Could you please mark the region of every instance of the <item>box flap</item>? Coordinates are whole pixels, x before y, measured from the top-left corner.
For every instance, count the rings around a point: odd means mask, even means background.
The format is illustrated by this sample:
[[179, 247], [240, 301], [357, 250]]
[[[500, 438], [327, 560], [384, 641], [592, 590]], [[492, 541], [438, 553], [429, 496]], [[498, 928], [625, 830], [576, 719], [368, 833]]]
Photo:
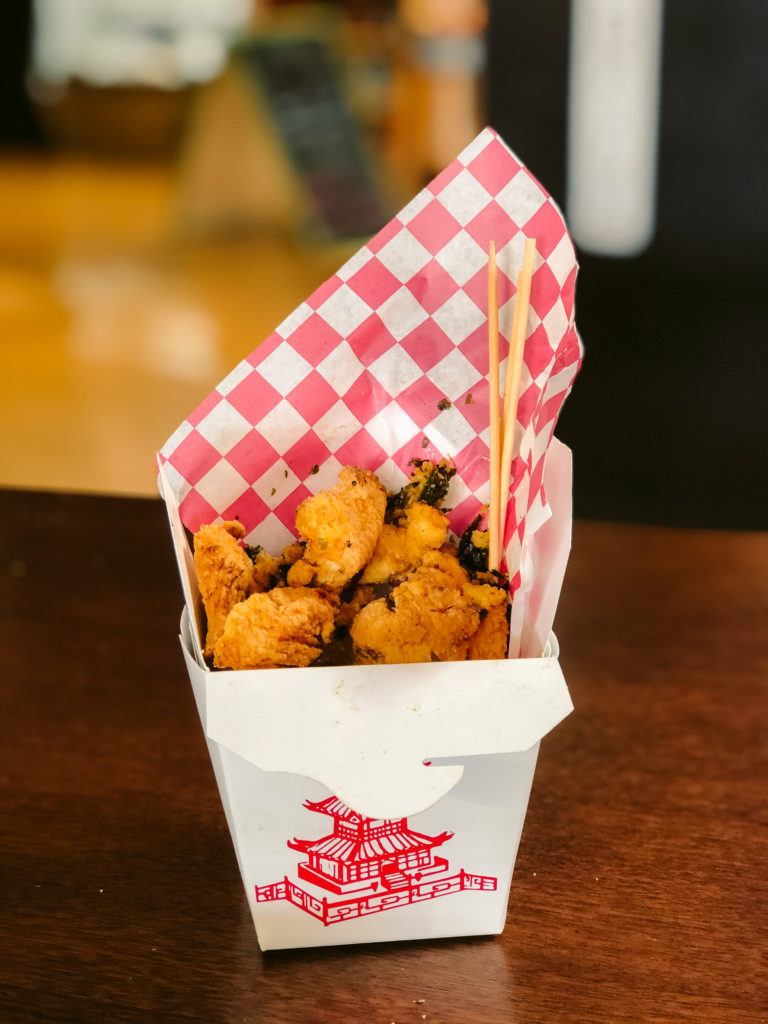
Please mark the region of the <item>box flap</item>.
[[461, 765], [424, 766], [426, 760], [528, 750], [573, 709], [557, 657], [475, 662], [450, 662], [410, 665], [320, 667], [276, 670], [203, 672], [191, 653], [188, 620], [182, 622], [182, 646], [194, 686], [205, 680], [205, 725], [207, 736], [265, 771], [293, 772], [316, 780], [361, 814], [375, 818], [398, 818], [423, 811], [449, 792], [464, 773]]

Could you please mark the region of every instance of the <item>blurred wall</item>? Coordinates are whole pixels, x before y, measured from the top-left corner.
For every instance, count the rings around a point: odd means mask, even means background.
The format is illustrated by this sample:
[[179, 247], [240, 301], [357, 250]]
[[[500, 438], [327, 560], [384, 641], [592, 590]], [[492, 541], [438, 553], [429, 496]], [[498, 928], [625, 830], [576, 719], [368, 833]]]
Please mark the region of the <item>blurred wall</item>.
[[[581, 516], [734, 528], [768, 528], [766, 481], [768, 414], [765, 355], [768, 345], [768, 204], [764, 199], [768, 151], [768, 75], [764, 44], [768, 34], [768, 6], [756, 0], [715, 0], [707, 5], [690, 0], [669, 0], [666, 4], [660, 145], [658, 229], [652, 246], [637, 259], [611, 260], [582, 255], [577, 300], [578, 324], [587, 349], [583, 372], [562, 416], [559, 435], [575, 448], [575, 510]], [[559, 201], [564, 202], [567, 57], [569, 2], [556, 0], [524, 5], [492, 0], [489, 34], [489, 118]]]

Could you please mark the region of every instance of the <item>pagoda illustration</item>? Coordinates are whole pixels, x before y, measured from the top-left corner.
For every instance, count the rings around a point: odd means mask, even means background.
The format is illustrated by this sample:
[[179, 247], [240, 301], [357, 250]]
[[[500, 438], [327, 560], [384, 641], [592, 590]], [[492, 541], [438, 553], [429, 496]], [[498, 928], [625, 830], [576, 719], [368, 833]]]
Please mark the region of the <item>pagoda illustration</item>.
[[285, 876], [280, 882], [256, 887], [256, 902], [286, 900], [327, 925], [466, 890], [493, 891], [498, 887], [496, 877], [466, 873], [463, 869], [451, 874], [448, 861], [433, 852], [454, 837], [450, 830], [431, 836], [410, 829], [407, 819], [372, 819], [358, 814], [333, 795], [321, 801], [306, 800], [303, 807], [333, 819], [333, 831], [318, 840], [293, 839], [287, 842], [288, 847], [307, 856], [297, 867], [298, 878], [309, 885], [303, 886]]

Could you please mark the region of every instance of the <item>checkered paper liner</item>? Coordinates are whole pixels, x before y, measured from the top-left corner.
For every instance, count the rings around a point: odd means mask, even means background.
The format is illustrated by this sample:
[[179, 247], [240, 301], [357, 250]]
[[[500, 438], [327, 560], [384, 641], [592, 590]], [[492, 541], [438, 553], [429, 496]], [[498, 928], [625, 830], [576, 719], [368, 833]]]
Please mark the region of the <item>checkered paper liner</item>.
[[391, 491], [407, 481], [411, 459], [450, 457], [458, 468], [448, 496], [452, 529], [458, 535], [489, 500], [489, 398], [487, 328], [487, 273], [489, 241], [497, 245], [503, 382], [515, 289], [526, 237], [537, 239], [518, 413], [518, 427], [505, 538], [507, 566], [515, 584], [524, 565], [524, 542], [549, 517], [542, 482], [544, 460], [561, 406], [569, 392], [582, 357], [574, 321], [575, 253], [562, 215], [552, 199], [494, 131], [486, 127], [462, 153], [228, 375], [179, 426], [159, 454], [188, 530], [219, 519], [241, 519], [249, 541], [276, 552], [295, 537], [295, 510], [304, 497], [333, 485], [340, 467], [351, 463], [376, 472]]

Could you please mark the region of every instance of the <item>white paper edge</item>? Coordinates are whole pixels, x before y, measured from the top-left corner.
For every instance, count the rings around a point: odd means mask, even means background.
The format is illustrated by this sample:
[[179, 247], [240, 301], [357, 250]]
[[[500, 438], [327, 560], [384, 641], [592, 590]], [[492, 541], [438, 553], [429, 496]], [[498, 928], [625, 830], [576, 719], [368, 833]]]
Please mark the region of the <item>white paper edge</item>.
[[173, 489], [164, 471], [162, 463], [158, 459], [158, 486], [164, 501], [185, 603], [191, 625], [190, 634], [194, 656], [200, 667], [206, 668], [203, 653], [203, 625], [202, 602], [197, 579], [194, 558], [188, 542]]
[[547, 452], [543, 477], [544, 490], [551, 513], [550, 518], [541, 525], [532, 539], [531, 558], [532, 585], [527, 597], [521, 639], [521, 652], [525, 657], [542, 650], [547, 638], [551, 634], [571, 548], [572, 536], [572, 453], [568, 447], [553, 436]]

